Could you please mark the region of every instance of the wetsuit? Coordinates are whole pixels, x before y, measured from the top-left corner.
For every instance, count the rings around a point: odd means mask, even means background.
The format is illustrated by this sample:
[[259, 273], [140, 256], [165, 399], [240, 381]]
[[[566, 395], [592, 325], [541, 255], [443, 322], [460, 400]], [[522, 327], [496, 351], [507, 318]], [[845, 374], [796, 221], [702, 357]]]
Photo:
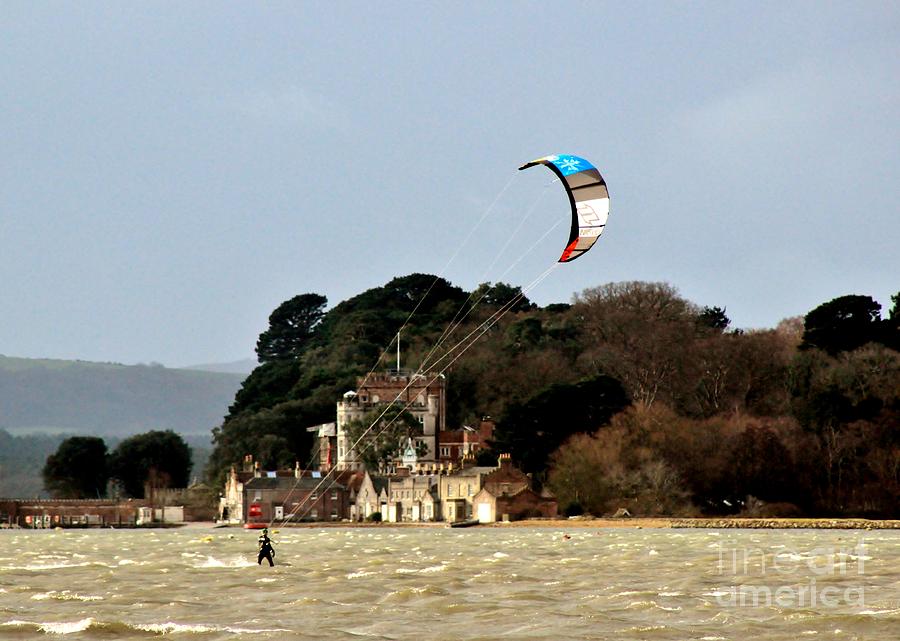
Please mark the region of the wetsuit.
[[268, 560], [270, 566], [274, 566], [273, 555], [274, 557], [274, 550], [272, 546], [271, 541], [267, 535], [264, 533], [259, 536], [258, 543], [259, 547], [258, 562], [261, 566], [262, 561], [264, 558]]

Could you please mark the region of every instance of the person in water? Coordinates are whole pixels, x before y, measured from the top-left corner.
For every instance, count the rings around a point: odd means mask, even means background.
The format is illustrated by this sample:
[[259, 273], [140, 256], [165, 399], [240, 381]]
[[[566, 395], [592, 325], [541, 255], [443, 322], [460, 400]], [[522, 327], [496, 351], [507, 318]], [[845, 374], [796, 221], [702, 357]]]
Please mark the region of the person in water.
[[270, 567], [275, 565], [274, 564], [273, 558], [275, 554], [273, 546], [268, 534], [268, 529], [264, 528], [258, 539], [259, 552], [258, 555], [258, 563], [260, 566], [264, 558], [268, 560]]

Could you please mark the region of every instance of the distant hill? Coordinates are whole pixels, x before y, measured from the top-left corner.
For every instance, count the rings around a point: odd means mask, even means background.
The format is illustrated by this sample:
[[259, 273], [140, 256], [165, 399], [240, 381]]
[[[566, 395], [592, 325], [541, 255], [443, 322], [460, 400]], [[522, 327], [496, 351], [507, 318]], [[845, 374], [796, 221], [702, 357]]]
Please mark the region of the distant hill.
[[248, 358], [241, 360], [223, 363], [213, 363], [187, 366], [179, 369], [205, 371], [209, 372], [228, 373], [248, 375], [260, 364], [255, 358]]
[[0, 356], [0, 428], [13, 433], [46, 432], [75, 432], [106, 436], [126, 436], [153, 429], [171, 429], [182, 434], [209, 434], [210, 430], [221, 423], [245, 376], [240, 373], [221, 373], [183, 369], [172, 369], [157, 365], [134, 365], [41, 359], [29, 359]]

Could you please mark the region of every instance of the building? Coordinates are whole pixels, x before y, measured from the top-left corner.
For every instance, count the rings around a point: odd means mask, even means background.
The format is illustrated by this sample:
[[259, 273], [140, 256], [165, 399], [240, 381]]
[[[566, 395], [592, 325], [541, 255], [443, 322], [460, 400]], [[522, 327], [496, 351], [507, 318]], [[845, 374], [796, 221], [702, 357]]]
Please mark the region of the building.
[[558, 506], [556, 499], [548, 493], [539, 494], [532, 487], [532, 479], [513, 465], [509, 454], [502, 454], [499, 459], [499, 467], [482, 477], [482, 489], [472, 498], [473, 515], [482, 523], [498, 521], [511, 521], [534, 517], [554, 518], [557, 514]]
[[[334, 470], [330, 473], [301, 469], [298, 461], [293, 470], [286, 469], [266, 471], [249, 455], [244, 458], [241, 472], [232, 467], [226, 480], [224, 492], [220, 497], [219, 517], [222, 521], [235, 524], [242, 523], [268, 523], [274, 520], [314, 521], [346, 520], [352, 518], [352, 510], [364, 475], [360, 472]], [[333, 508], [337, 508], [337, 515], [332, 515]]]
[[351, 509], [351, 520], [360, 521], [369, 519], [373, 514], [378, 513], [383, 517], [387, 511], [389, 478], [382, 475], [370, 475], [368, 471], [365, 471], [358, 491], [357, 491], [354, 505]]
[[457, 467], [451, 463], [446, 468], [440, 467], [438, 486], [441, 505], [441, 515], [443, 520], [450, 522], [464, 521], [472, 518], [473, 510], [473, 498], [481, 490], [483, 477], [496, 469], [495, 467], [478, 466], [474, 465], [474, 457], [470, 456], [464, 459], [461, 467]]
[[[50, 528], [55, 527], [129, 527], [149, 523], [152, 512], [148, 501], [137, 499], [0, 499], [0, 527]], [[142, 515], [142, 509], [147, 511], [147, 515]]]
[[432, 471], [428, 472], [420, 465], [417, 471], [411, 472], [409, 468], [402, 468], [398, 469], [399, 474], [389, 478], [386, 509], [382, 516], [385, 521], [394, 522], [412, 522], [435, 521], [441, 519], [440, 501], [438, 483], [439, 475]]
[[301, 474], [298, 462], [293, 471], [289, 470], [279, 470], [272, 472], [264, 472], [258, 461], [254, 462], [253, 455], [246, 455], [243, 460], [240, 471], [233, 465], [226, 479], [224, 491], [219, 500], [218, 517], [221, 522], [239, 524], [245, 519], [244, 498], [244, 484], [253, 478], [273, 475], [277, 477], [294, 478]]
[[334, 467], [340, 470], [361, 470], [363, 465], [350, 433], [350, 422], [364, 420], [369, 413], [397, 402], [421, 424], [421, 434], [416, 435], [414, 445], [421, 453], [417, 459], [422, 462], [437, 462], [438, 432], [445, 430], [446, 402], [446, 388], [444, 375], [431, 373], [425, 374], [413, 373], [400, 370], [393, 370], [383, 373], [370, 375], [359, 379], [356, 390], [346, 392], [337, 404], [337, 421], [309, 428], [319, 437], [320, 470], [327, 471]]
[[466, 456], [476, 456], [479, 451], [488, 447], [487, 442], [492, 438], [495, 422], [488, 417], [484, 417], [479, 423], [478, 427], [464, 426], [458, 430], [444, 430], [439, 433], [438, 442], [438, 461], [444, 463], [452, 463], [459, 464]]
[[349, 493], [347, 487], [333, 479], [317, 478], [309, 476], [292, 477], [260, 476], [249, 479], [243, 486], [243, 503], [245, 511], [242, 515], [242, 521], [247, 524], [265, 524], [284, 521], [292, 522], [313, 521], [338, 521], [349, 518]]

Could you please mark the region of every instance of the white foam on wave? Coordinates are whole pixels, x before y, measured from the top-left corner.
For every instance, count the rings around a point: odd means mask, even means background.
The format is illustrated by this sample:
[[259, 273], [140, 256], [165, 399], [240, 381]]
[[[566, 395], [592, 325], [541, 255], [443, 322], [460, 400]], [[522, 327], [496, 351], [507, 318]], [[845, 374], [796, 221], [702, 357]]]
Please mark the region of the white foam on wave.
[[13, 620], [0, 624], [0, 626], [19, 627], [33, 627], [42, 632], [49, 634], [58, 634], [63, 635], [86, 631], [94, 624], [94, 619], [90, 618], [86, 618], [81, 620], [73, 622], [35, 622], [19, 620]]
[[197, 569], [208, 568], [236, 568], [251, 567], [257, 564], [245, 557], [241, 556], [223, 560], [216, 559], [215, 557], [208, 556], [202, 561], [192, 566]]
[[3, 569], [12, 570], [22, 570], [38, 572], [70, 568], [85, 567], [93, 564], [86, 562], [81, 563], [66, 563], [44, 564], [30, 564], [22, 566], [8, 566]]
[[147, 632], [164, 635], [169, 634], [198, 633], [214, 633], [225, 632], [233, 634], [258, 634], [285, 633], [291, 631], [286, 629], [260, 629], [242, 628], [226, 626], [220, 626], [205, 624], [183, 624], [172, 622], [166, 622], [162, 623], [141, 624], [132, 626], [136, 629]]
[[895, 609], [877, 610], [870, 609], [859, 612], [860, 615], [873, 615], [892, 614], [896, 614], [900, 613], [900, 608]]
[[358, 570], [360, 571], [353, 572], [346, 575], [346, 579], [351, 579], [360, 578], [376, 574], [377, 573], [363, 570]]
[[443, 565], [437, 565], [418, 569], [414, 568], [397, 568], [394, 573], [403, 574], [425, 574], [429, 573], [440, 572], [446, 570], [447, 566]]
[[81, 601], [85, 602], [94, 601], [102, 601], [104, 597], [89, 595], [82, 595], [65, 590], [61, 591], [51, 591], [44, 593], [39, 593], [32, 595], [31, 599], [40, 601], [45, 600], [76, 601]]

